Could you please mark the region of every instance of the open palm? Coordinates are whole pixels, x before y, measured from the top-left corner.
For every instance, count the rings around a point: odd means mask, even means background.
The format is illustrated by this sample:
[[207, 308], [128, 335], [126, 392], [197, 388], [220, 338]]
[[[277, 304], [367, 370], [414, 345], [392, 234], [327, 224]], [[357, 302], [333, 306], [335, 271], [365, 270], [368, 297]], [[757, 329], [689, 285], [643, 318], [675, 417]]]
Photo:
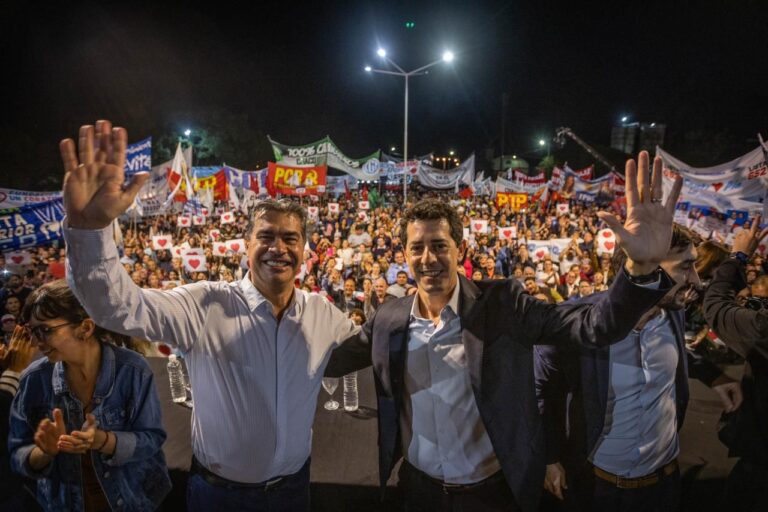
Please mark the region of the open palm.
[[63, 198], [69, 227], [87, 229], [99, 229], [107, 226], [130, 206], [141, 187], [149, 177], [147, 173], [137, 173], [128, 185], [124, 186], [124, 166], [126, 157], [127, 133], [123, 128], [112, 128], [110, 121], [98, 121], [95, 128], [89, 125], [80, 127], [77, 153], [73, 139], [66, 139], [60, 142], [60, 150], [65, 172], [63, 191]]
[[634, 275], [646, 274], [652, 272], [668, 253], [672, 235], [672, 227], [675, 208], [682, 185], [681, 177], [677, 177], [669, 196], [663, 202], [662, 179], [662, 161], [660, 157], [656, 157], [653, 162], [653, 171], [649, 178], [649, 153], [643, 150], [639, 155], [637, 164], [632, 160], [628, 160], [625, 168], [626, 186], [627, 216], [623, 225], [609, 212], [598, 212], [599, 217], [606, 222], [616, 235], [618, 241], [628, 258], [627, 269]]

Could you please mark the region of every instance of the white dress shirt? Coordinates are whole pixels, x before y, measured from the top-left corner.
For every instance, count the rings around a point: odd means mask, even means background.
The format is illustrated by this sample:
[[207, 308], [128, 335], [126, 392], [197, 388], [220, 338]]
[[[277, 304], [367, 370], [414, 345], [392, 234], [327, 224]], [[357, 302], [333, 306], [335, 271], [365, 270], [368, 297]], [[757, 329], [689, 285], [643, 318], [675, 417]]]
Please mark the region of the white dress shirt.
[[222, 477], [241, 482], [254, 483], [297, 472], [310, 456], [312, 425], [321, 379], [332, 349], [360, 328], [322, 297], [297, 290], [279, 324], [273, 314], [271, 305], [252, 283], [249, 275], [234, 283], [203, 281], [166, 291], [142, 289], [136, 286], [121, 266], [110, 228], [103, 230], [82, 230], [65, 228], [64, 235], [68, 245], [67, 276], [71, 288], [96, 323], [104, 328], [145, 339], [170, 343], [179, 348], [185, 358], [193, 391], [192, 444], [195, 455], [204, 466]]
[[404, 410], [400, 420], [406, 459], [415, 467], [433, 477], [449, 483], [466, 484], [480, 481], [499, 471], [500, 466], [479, 413], [471, 385], [466, 356], [461, 334], [461, 318], [457, 315], [460, 284], [457, 284], [449, 302], [441, 311], [438, 325], [420, 315], [418, 296], [414, 301], [409, 324]]

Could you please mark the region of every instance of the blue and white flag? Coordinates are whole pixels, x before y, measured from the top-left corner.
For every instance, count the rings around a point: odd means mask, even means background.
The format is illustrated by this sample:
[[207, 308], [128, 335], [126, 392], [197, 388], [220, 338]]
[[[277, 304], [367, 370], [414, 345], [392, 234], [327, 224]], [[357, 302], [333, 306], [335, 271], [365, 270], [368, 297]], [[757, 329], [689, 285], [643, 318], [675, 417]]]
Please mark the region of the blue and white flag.
[[0, 211], [0, 251], [4, 252], [41, 245], [61, 238], [62, 234], [61, 227], [61, 222], [65, 214], [63, 204], [63, 200], [60, 198], [49, 201]]
[[152, 138], [149, 137], [141, 141], [127, 146], [127, 152], [124, 170], [126, 178], [129, 178], [138, 172], [150, 172], [152, 167], [151, 161], [152, 147]]

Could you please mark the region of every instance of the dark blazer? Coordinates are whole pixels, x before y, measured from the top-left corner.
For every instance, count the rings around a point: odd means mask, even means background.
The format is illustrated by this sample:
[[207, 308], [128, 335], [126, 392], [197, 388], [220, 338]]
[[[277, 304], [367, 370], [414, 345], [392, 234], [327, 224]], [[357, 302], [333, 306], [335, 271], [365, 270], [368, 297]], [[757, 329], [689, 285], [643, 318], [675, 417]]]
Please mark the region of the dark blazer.
[[[545, 304], [528, 295], [515, 279], [471, 282], [460, 276], [459, 315], [472, 388], [481, 417], [509, 487], [522, 511], [533, 511], [537, 509], [545, 471], [544, 435], [534, 390], [533, 345], [537, 343], [567, 343], [594, 339], [606, 344], [623, 339], [637, 321], [672, 285], [665, 273], [660, 289], [655, 290], [632, 285], [623, 273], [609, 290], [592, 303]], [[399, 418], [405, 396], [404, 385], [409, 321], [414, 295], [384, 303], [363, 328], [363, 335], [349, 339], [333, 352], [325, 374], [337, 377], [373, 363], [378, 402], [380, 483], [383, 490], [394, 466], [403, 455]]]
[[[610, 347], [593, 345], [573, 345], [567, 346], [538, 346], [535, 351], [535, 366], [536, 390], [540, 411], [544, 419], [547, 451], [547, 463], [563, 462], [567, 469], [574, 470], [582, 466], [594, 448], [603, 430], [610, 384]], [[670, 321], [674, 334], [679, 356], [675, 376], [677, 428], [682, 427], [689, 398], [688, 378], [690, 369], [691, 376], [701, 380], [709, 386], [722, 372], [706, 359], [692, 355], [685, 347], [684, 326], [684, 311], [668, 311]], [[606, 292], [601, 292], [578, 300], [577, 302], [593, 302]]]
[[742, 381], [743, 402], [741, 408], [729, 418], [729, 433], [721, 432], [721, 439], [729, 448], [730, 456], [738, 456], [768, 468], [768, 308], [756, 311], [737, 305], [734, 300], [736, 293], [747, 286], [744, 266], [736, 259], [728, 259], [718, 267], [710, 284], [704, 299], [704, 312], [706, 321], [729, 348], [734, 350], [746, 359], [745, 372]]

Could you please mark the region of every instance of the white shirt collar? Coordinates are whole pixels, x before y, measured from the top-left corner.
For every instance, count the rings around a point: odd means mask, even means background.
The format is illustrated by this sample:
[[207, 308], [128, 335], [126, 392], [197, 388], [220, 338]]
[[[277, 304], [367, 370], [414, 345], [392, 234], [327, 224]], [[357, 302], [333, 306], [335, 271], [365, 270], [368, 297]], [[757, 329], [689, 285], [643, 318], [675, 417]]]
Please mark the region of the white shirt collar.
[[[460, 283], [458, 280], [449, 300], [444, 309], [449, 308], [456, 315], [458, 315], [458, 306], [460, 290]], [[411, 315], [412, 318], [416, 318], [423, 319], [420, 312], [419, 304], [420, 300], [417, 292], [412, 306]]]
[[[250, 271], [248, 271], [239, 283], [240, 287], [244, 294], [247, 302], [253, 312], [266, 303], [271, 306], [271, 304], [268, 300], [256, 287], [253, 283], [250, 276]], [[303, 306], [306, 301], [306, 292], [299, 289], [294, 289], [294, 293], [288, 306], [287, 310], [291, 310], [294, 305], [297, 307], [299, 314], [303, 310]], [[270, 306], [270, 312], [273, 310]]]

